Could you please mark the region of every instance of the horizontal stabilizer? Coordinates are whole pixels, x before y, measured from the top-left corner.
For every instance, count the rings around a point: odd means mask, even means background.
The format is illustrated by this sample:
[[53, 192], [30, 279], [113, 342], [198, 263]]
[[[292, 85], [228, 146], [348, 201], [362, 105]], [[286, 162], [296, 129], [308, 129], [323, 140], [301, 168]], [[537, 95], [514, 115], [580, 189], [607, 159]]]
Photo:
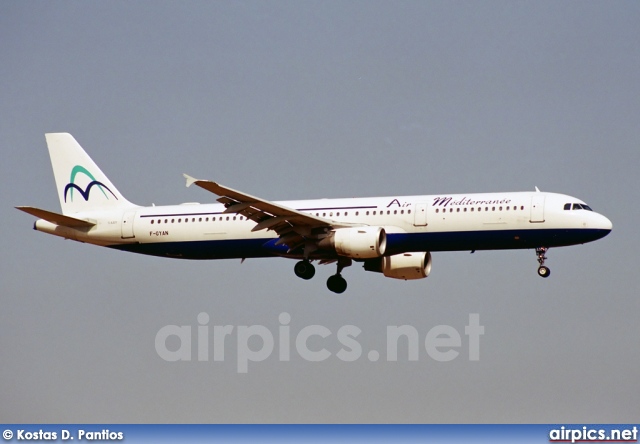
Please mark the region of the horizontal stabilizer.
[[15, 208], [37, 217], [58, 225], [72, 228], [89, 227], [96, 225], [95, 223], [67, 216], [33, 207], [25, 206], [20, 206]]

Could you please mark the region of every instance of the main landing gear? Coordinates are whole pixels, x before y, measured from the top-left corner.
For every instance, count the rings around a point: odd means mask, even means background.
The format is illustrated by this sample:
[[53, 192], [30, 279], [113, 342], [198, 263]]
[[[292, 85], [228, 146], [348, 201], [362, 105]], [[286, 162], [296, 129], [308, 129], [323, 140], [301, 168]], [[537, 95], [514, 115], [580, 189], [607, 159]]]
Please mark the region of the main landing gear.
[[345, 279], [340, 274], [336, 274], [329, 277], [327, 281], [327, 288], [331, 291], [335, 293], [340, 294], [345, 291], [347, 287], [347, 283]]
[[[340, 294], [346, 290], [347, 286], [346, 280], [342, 277], [341, 272], [344, 268], [351, 265], [352, 263], [351, 259], [347, 258], [340, 258], [338, 261], [336, 274], [329, 277], [327, 281], [327, 286], [329, 290], [335, 293]], [[315, 274], [315, 268], [311, 262], [305, 259], [305, 260], [298, 261], [294, 267], [294, 271], [297, 276], [303, 279], [308, 280], [312, 278]]]
[[539, 247], [535, 249], [538, 263], [540, 265], [538, 269], [538, 275], [546, 279], [550, 274], [550, 269], [544, 265], [546, 258], [545, 254], [549, 249], [546, 247]]
[[315, 267], [307, 260], [303, 260], [296, 263], [294, 267], [294, 271], [297, 276], [303, 279], [308, 280], [312, 278], [315, 274]]
[[347, 284], [346, 280], [342, 277], [341, 273], [344, 268], [352, 265], [352, 260], [344, 257], [339, 257], [338, 261], [336, 274], [329, 277], [327, 281], [327, 286], [329, 290], [335, 293], [340, 294], [344, 292], [347, 288]]

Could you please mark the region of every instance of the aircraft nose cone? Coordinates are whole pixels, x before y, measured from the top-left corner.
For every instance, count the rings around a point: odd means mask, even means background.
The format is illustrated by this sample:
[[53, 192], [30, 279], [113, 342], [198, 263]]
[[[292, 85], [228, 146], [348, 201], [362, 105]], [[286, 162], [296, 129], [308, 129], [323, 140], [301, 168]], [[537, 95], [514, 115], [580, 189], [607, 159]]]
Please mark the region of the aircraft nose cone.
[[606, 217], [602, 215], [598, 214], [598, 219], [596, 223], [595, 224], [596, 228], [600, 229], [601, 230], [607, 231], [607, 235], [612, 229], [612, 222]]
[[612, 229], [612, 223], [607, 217], [603, 216], [602, 217], [603, 221], [602, 224], [602, 228], [611, 231]]

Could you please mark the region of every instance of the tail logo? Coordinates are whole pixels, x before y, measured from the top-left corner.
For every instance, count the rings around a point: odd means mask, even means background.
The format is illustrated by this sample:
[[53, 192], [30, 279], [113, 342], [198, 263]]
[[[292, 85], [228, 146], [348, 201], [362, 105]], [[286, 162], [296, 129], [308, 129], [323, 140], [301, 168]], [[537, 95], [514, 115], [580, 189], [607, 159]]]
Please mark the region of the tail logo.
[[[80, 165], [76, 165], [71, 172], [69, 183], [65, 186], [64, 193], [64, 199], [67, 203], [67, 193], [71, 202], [73, 199], [74, 189], [78, 191], [84, 199], [86, 201], [88, 201], [92, 187], [97, 186], [106, 198], [109, 199], [109, 197], [105, 191], [106, 190], [117, 200], [116, 195], [104, 184], [96, 180], [94, 176], [86, 169]], [[75, 182], [76, 177], [80, 172], [91, 180], [84, 190], [79, 186]]]

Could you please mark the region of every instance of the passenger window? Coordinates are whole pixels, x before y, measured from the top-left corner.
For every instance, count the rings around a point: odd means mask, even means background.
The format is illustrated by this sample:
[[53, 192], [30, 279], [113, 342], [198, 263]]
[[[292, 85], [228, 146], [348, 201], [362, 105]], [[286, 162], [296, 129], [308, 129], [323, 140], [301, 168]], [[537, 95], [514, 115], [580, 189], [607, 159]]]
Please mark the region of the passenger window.
[[436, 209], [436, 213], [439, 213], [439, 209]]

